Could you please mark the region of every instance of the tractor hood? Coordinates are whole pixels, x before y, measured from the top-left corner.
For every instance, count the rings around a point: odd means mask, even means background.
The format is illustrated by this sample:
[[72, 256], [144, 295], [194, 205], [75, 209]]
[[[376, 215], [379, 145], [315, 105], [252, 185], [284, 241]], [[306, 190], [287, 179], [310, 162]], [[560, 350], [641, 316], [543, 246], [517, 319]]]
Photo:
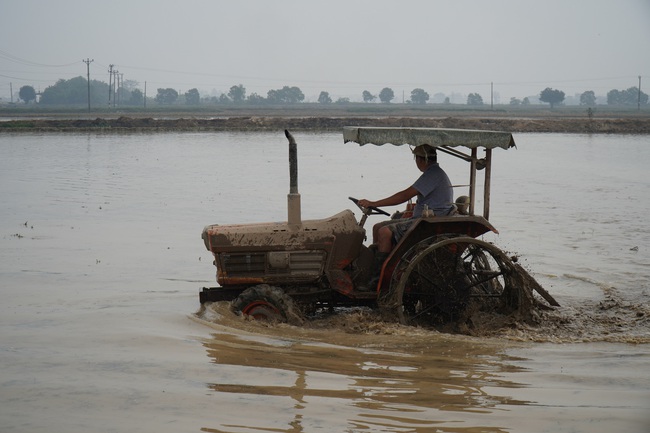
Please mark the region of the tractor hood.
[[435, 147], [456, 147], [460, 146], [472, 149], [479, 148], [491, 149], [498, 148], [507, 149], [516, 145], [511, 133], [507, 132], [474, 130], [427, 128], [379, 127], [344, 127], [343, 135], [345, 143], [352, 142], [362, 145], [368, 144], [381, 145], [387, 144], [400, 145], [408, 144], [415, 147], [426, 144]]

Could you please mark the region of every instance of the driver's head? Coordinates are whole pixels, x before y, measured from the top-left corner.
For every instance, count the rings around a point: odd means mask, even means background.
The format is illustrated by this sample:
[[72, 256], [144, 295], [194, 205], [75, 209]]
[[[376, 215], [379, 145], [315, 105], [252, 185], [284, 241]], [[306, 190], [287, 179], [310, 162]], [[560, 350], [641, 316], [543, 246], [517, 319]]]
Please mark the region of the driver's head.
[[428, 165], [428, 163], [437, 162], [437, 153], [435, 148], [426, 144], [417, 146], [411, 150], [416, 158], [420, 158], [424, 160]]

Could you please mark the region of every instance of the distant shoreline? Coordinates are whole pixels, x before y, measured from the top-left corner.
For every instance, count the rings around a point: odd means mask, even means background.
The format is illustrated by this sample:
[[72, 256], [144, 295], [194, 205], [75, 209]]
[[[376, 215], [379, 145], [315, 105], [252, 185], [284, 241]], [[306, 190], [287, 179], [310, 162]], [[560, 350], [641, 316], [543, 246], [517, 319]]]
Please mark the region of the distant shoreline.
[[650, 118], [635, 117], [613, 118], [564, 118], [560, 117], [548, 118], [536, 117], [532, 118], [486, 117], [420, 117], [346, 116], [336, 117], [314, 116], [300, 117], [290, 116], [241, 116], [209, 118], [188, 116], [182, 112], [179, 117], [172, 118], [168, 115], [162, 118], [122, 116], [118, 117], [74, 118], [33, 118], [27, 117], [0, 122], [0, 132], [150, 132], [187, 131], [261, 131], [291, 129], [295, 130], [336, 131], [345, 126], [390, 126], [451, 128], [506, 131], [516, 133], [595, 133], [618, 134], [650, 134]]
[[111, 132], [218, 131], [270, 131], [287, 129], [317, 131], [340, 131], [343, 126], [391, 126], [453, 128], [506, 131], [516, 133], [595, 133], [618, 134], [650, 134], [650, 106], [639, 110], [628, 107], [598, 106], [590, 110], [582, 106], [561, 106], [554, 109], [542, 106], [519, 106], [471, 107], [459, 105], [429, 104], [324, 104], [302, 103], [300, 104], [266, 105], [234, 104], [189, 106], [170, 106], [98, 108], [88, 112], [81, 107], [56, 108], [22, 105], [11, 107], [0, 107], [0, 132], [40, 131], [47, 132], [80, 132], [84, 131]]

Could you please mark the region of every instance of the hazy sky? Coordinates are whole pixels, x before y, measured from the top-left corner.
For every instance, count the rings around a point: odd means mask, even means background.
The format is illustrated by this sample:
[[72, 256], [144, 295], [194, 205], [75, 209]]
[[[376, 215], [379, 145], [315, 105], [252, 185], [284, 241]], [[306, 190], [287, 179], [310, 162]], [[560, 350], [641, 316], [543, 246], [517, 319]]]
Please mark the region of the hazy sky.
[[502, 102], [537, 94], [548, 86], [572, 95], [588, 90], [604, 96], [610, 89], [625, 89], [638, 85], [638, 76], [642, 76], [642, 90], [650, 94], [650, 0], [402, 0], [398, 1], [378, 0], [183, 0], [0, 0], [0, 97], [7, 101], [11, 82], [15, 94], [23, 84], [42, 90], [60, 80], [86, 75], [85, 58], [95, 59], [90, 66], [91, 79], [109, 82], [108, 66], [113, 63], [125, 79], [147, 84], [147, 95], [154, 96], [157, 88], [173, 88], [182, 93], [197, 87], [201, 93], [228, 91], [231, 86], [242, 84], [249, 95], [254, 92], [266, 98], [267, 90], [298, 85], [308, 100], [315, 101], [320, 91], [328, 91], [333, 99], [344, 97], [360, 101], [363, 89], [376, 95], [384, 86], [394, 89], [396, 103], [409, 98], [412, 89], [421, 87], [431, 95], [476, 92], [489, 101], [491, 81]]

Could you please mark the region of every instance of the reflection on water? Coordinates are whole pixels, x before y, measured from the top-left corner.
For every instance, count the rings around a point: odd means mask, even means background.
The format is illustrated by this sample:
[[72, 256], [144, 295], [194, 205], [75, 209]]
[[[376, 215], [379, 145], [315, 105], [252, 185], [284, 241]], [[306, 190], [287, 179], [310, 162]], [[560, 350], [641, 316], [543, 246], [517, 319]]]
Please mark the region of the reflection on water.
[[[648, 432], [650, 348], [650, 248], [650, 180], [646, 174], [650, 153], [648, 137], [517, 134], [518, 149], [495, 153], [491, 221], [501, 233], [492, 239], [504, 250], [514, 253], [563, 306], [539, 328], [512, 327], [489, 339], [455, 336], [379, 322], [353, 312], [297, 328], [244, 321], [214, 306], [210, 316], [195, 317], [199, 287], [214, 284], [214, 268], [199, 236], [204, 225], [286, 220], [288, 181], [286, 138], [279, 133], [89, 134], [0, 134], [0, 294], [0, 432], [36, 432], [141, 431], [153, 432], [204, 431], [242, 432], [383, 431], [408, 432], [545, 431]], [[299, 147], [299, 181], [304, 218], [322, 218], [351, 207], [348, 196], [377, 198], [413, 181], [413, 160], [399, 148], [362, 148], [343, 144], [340, 134], [295, 134]], [[465, 179], [467, 167], [443, 157], [441, 162], [453, 179]]]
[[245, 320], [230, 313], [226, 304], [213, 305], [212, 320], [207, 324], [217, 331], [203, 342], [207, 353], [215, 366], [208, 386], [221, 412], [203, 431], [214, 432], [274, 431], [305, 432], [326, 428], [333, 431], [410, 432], [539, 431], [575, 431], [608, 432], [616, 430], [623, 416], [628, 431], [643, 432], [648, 425], [647, 409], [650, 379], [638, 375], [647, 365], [650, 350], [645, 346], [632, 355], [621, 345], [581, 346], [544, 345], [534, 347], [508, 344], [496, 339], [481, 340], [396, 325], [385, 329], [387, 333], [349, 333], [341, 329], [299, 328], [281, 324], [272, 325]]
[[[236, 365], [236, 372], [229, 377], [227, 368], [222, 368], [226, 376], [219, 382], [208, 385], [216, 393], [236, 393], [247, 399], [263, 413], [258, 426], [253, 419], [241, 428], [269, 428], [276, 421], [281, 425], [292, 425], [297, 432], [323, 425], [335, 432], [353, 428], [375, 431], [389, 431], [397, 429], [433, 427], [446, 422], [464, 425], [453, 412], [478, 411], [491, 412], [495, 406], [505, 403], [518, 404], [505, 397], [493, 397], [482, 391], [482, 386], [489, 385], [503, 388], [505, 384], [491, 378], [484, 365], [475, 365], [477, 360], [469, 354], [461, 358], [449, 354], [443, 343], [434, 353], [417, 356], [405, 356], [382, 351], [365, 351], [341, 347], [335, 348], [302, 343], [278, 346], [264, 342], [242, 340], [231, 335], [221, 334], [207, 344], [208, 354], [221, 366]], [[239, 413], [231, 414], [233, 418], [220, 420], [221, 425], [234, 427], [241, 422]], [[286, 397], [294, 401], [279, 414], [268, 410], [275, 405], [286, 406]], [[481, 353], [482, 360], [486, 363], [488, 355]]]
[[[478, 427], [496, 431], [507, 431], [498, 414], [508, 406], [523, 405], [530, 403], [513, 399], [507, 389], [523, 386], [500, 377], [503, 370], [516, 371], [521, 369], [503, 364], [500, 343], [469, 341], [415, 329], [398, 337], [394, 335], [350, 335], [337, 330], [305, 330], [283, 325], [271, 327], [230, 318], [226, 323], [230, 333], [219, 332], [204, 343], [209, 356], [217, 366], [218, 377], [208, 385], [218, 400], [248, 403], [240, 407], [230, 407], [219, 418], [219, 428], [206, 427], [205, 431], [239, 431], [275, 429], [279, 431], [312, 431], [318, 427], [334, 431], [433, 431], [437, 428], [464, 431]], [[242, 423], [242, 416], [253, 407], [257, 416]], [[245, 333], [232, 333], [238, 326], [246, 329]], [[499, 392], [486, 393], [484, 387], [491, 387]]]

